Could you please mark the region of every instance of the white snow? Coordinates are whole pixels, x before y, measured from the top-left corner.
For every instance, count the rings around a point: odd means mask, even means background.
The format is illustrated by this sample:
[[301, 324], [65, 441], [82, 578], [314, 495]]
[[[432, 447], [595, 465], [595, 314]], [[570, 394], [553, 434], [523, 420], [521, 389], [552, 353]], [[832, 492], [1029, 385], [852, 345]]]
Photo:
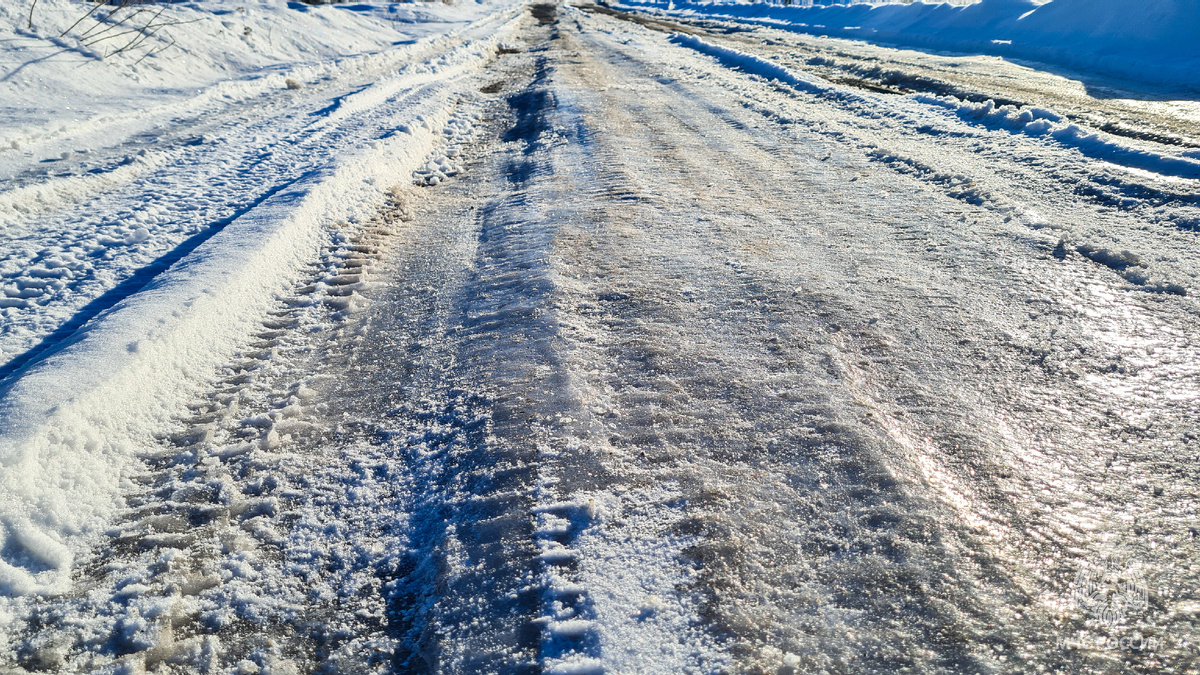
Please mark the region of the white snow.
[[1144, 0], [1133, 5], [1125, 0], [1054, 0], [1046, 4], [1030, 0], [984, 0], [970, 5], [932, 4], [853, 4], [807, 7], [754, 3], [624, 2], [625, 6], [685, 16], [705, 16], [760, 22], [782, 29], [915, 47], [999, 55], [1016, 59], [1029, 59], [1099, 74], [1116, 76], [1133, 80], [1200, 89], [1200, 4], [1187, 0]]
[[[207, 47], [147, 74], [125, 64], [67, 56], [56, 67], [34, 68], [8, 86], [12, 102], [25, 104], [3, 127], [20, 148], [45, 148], [66, 139], [95, 145], [121, 137], [107, 129], [117, 106], [133, 107], [134, 130], [154, 127], [166, 112], [151, 92], [165, 81], [188, 86], [280, 61], [283, 56], [325, 59], [304, 69], [304, 79], [340, 76], [341, 66], [328, 60], [340, 50], [382, 49], [367, 61], [385, 74], [322, 109], [305, 135], [332, 135], [333, 141], [305, 165], [282, 166], [251, 204], [224, 225], [210, 226], [194, 247], [185, 246], [171, 268], [155, 277], [152, 265], [143, 286], [121, 293], [82, 329], [62, 336], [45, 351], [12, 369], [0, 392], [0, 531], [0, 590], [9, 595], [58, 593], [68, 588], [72, 560], [116, 510], [124, 483], [154, 436], [258, 324], [267, 308], [294, 283], [327, 238], [327, 227], [374, 213], [393, 184], [404, 183], [443, 137], [469, 127], [469, 121], [453, 119], [454, 83], [489, 58], [516, 10], [506, 5], [470, 10], [483, 16], [472, 35], [387, 50], [384, 46], [402, 36], [393, 24], [346, 9], [296, 10], [281, 2], [265, 2], [243, 12], [230, 3], [180, 6], [180, 17], [197, 19], [188, 34], [175, 36]], [[157, 236], [168, 251], [199, 225], [167, 221], [165, 231], [144, 218], [135, 192], [117, 203], [134, 222], [112, 238], [104, 229], [76, 232], [98, 243], [40, 258], [38, 263], [9, 273], [3, 331], [10, 332], [24, 320], [54, 324], [120, 281], [119, 274], [137, 273], [138, 261], [125, 268], [90, 262], [92, 275], [109, 280], [90, 291], [63, 283], [77, 262], [111, 245], [136, 247]], [[70, 176], [65, 184], [51, 176], [0, 194], [0, 202], [24, 222], [9, 224], [33, 240], [51, 233], [61, 204], [105, 188], [86, 176]], [[279, 51], [252, 59], [253, 45], [232, 48], [220, 40], [223, 12], [279, 28]], [[206, 99], [283, 87], [282, 76], [258, 74], [254, 79], [218, 82], [198, 96], [181, 97], [170, 115]], [[76, 97], [81, 86], [93, 95], [90, 117], [38, 126], [31, 121], [51, 114], [60, 96]], [[58, 26], [79, 9], [75, 3], [49, 2], [38, 5], [39, 27]], [[311, 54], [296, 46], [309, 31], [338, 37]], [[29, 302], [47, 290], [66, 290], [59, 304]], [[152, 174], [160, 168], [152, 161], [127, 172]], [[69, 74], [80, 66], [98, 71], [95, 78]], [[348, 118], [369, 119], [356, 137]], [[161, 194], [177, 204], [196, 194]], [[27, 149], [23, 162], [35, 166], [40, 156]], [[38, 100], [38, 86], [47, 86], [54, 94]], [[285, 136], [274, 141], [282, 150], [295, 141]], [[23, 161], [9, 156], [3, 165], [11, 170]], [[13, 47], [5, 55], [11, 59], [27, 47]], [[6, 24], [18, 25], [8, 4]], [[30, 217], [47, 209], [46, 222]], [[187, 190], [188, 185], [170, 184], [164, 189]], [[470, 15], [466, 10], [449, 10], [450, 16]]]
[[[1165, 571], [1192, 552], [1187, 476], [1163, 472], [1173, 457], [1193, 454], [1197, 388], [1195, 227], [1196, 151], [1099, 132], [1057, 107], [881, 91], [823, 77], [804, 51], [816, 38], [763, 29], [672, 36], [611, 16], [561, 6], [551, 27], [511, 5], [420, 8], [475, 21], [403, 27], [431, 35], [390, 47], [388, 16], [416, 10], [386, 3], [300, 10], [269, 3], [180, 5], [216, 38], [245, 41], [244, 14], [286, 32], [330, 24], [315, 55], [229, 51], [230, 80], [198, 61], [195, 86], [154, 92], [119, 74], [109, 78], [141, 107], [123, 118], [102, 100], [66, 132], [33, 119], [60, 115], [27, 88], [0, 202], [0, 634], [0, 660], [75, 672], [383, 672], [432, 663], [451, 673], [531, 667], [551, 674], [1000, 670], [1077, 662], [1045, 643], [1065, 624], [1055, 580], [1107, 527], [1156, 528], [1145, 558]], [[138, 72], [122, 55], [98, 62], [83, 46], [67, 56]], [[1140, 467], [1125, 456], [1155, 443]]]
[[[1200, 162], [1184, 151], [1171, 152], [1163, 148], [1152, 150], [1133, 147], [1126, 141], [1102, 132], [1085, 129], [1052, 111], [1037, 107], [997, 106], [993, 100], [974, 103], [947, 96], [912, 94], [909, 99], [951, 112], [962, 121], [994, 129], [1005, 129], [1034, 136], [1045, 136], [1086, 156], [1131, 169], [1146, 171], [1158, 176], [1192, 179], [1200, 179]], [[887, 105], [885, 100], [870, 94], [862, 94], [850, 88], [833, 84], [814, 75], [795, 71], [758, 56], [715, 44], [685, 34], [673, 34], [670, 41], [715, 58], [727, 67], [793, 86], [798, 90], [809, 93], [830, 95], [839, 99]], [[918, 112], [917, 119], [926, 116]]]
[[[592, 500], [604, 503], [608, 515], [592, 523], [576, 540], [581, 562], [576, 577], [594, 606], [595, 622], [587, 622], [587, 629], [595, 632], [600, 645], [598, 663], [604, 672], [621, 673], [634, 672], [665, 675], [696, 670], [712, 672], [727, 664], [726, 657], [697, 627], [695, 599], [682, 590], [693, 582], [694, 570], [685, 561], [684, 550], [695, 541], [669, 533], [682, 517], [679, 509], [653, 509], [652, 505], [681, 504], [680, 493], [673, 485], [616, 494], [596, 494]], [[566, 593], [574, 589], [557, 577], [550, 585], [551, 592]], [[567, 621], [549, 625], [552, 632], [561, 631], [561, 625], [577, 623]], [[619, 516], [622, 525], [614, 526], [611, 521]]]
[[1195, 179], [1200, 177], [1200, 162], [1183, 152], [1176, 155], [1148, 151], [1130, 147], [1113, 136], [1081, 127], [1077, 124], [1066, 122], [1062, 116], [1052, 111], [1037, 107], [1018, 108], [1008, 105], [998, 106], [991, 100], [980, 103], [967, 102], [948, 96], [917, 95], [912, 95], [915, 100], [954, 111], [961, 119], [993, 128], [1003, 128], [1035, 136], [1047, 135], [1063, 145], [1075, 148], [1088, 157], [1135, 169], [1139, 169], [1163, 176]]
[[[7, 177], [31, 160], [59, 157], [104, 146], [133, 131], [161, 127], [174, 116], [197, 113], [204, 102], [251, 97], [270, 89], [286, 87], [289, 78], [301, 84], [327, 78], [375, 53], [393, 59], [404, 52], [391, 47], [450, 32], [496, 7], [472, 2], [451, 5], [378, 2], [313, 6], [285, 0], [213, 0], [174, 4], [165, 10], [158, 23], [168, 23], [138, 50], [101, 58], [122, 45], [121, 39], [103, 40], [81, 50], [78, 40], [109, 11], [115, 24], [137, 10], [104, 7], [74, 26], [90, 7], [71, 0], [39, 0], [33, 12], [33, 29], [28, 29], [29, 3], [13, 2], [0, 4], [0, 117], [0, 176]], [[139, 25], [146, 15], [130, 19], [122, 28]]]

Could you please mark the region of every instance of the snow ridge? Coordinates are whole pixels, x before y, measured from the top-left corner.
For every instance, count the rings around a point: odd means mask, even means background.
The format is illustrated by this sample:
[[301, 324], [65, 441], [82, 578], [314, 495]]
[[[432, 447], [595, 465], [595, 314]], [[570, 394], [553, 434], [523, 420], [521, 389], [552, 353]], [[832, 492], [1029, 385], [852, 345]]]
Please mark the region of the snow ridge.
[[[788, 84], [805, 93], [832, 98], [866, 109], [871, 114], [884, 114], [935, 134], [947, 133], [944, 122], [1007, 130], [1080, 151], [1083, 155], [1129, 169], [1147, 171], [1160, 176], [1193, 180], [1200, 177], [1200, 163], [1186, 155], [1174, 156], [1127, 146], [1106, 133], [1086, 130], [1055, 113], [1041, 108], [997, 107], [993, 100], [971, 104], [949, 96], [941, 97], [918, 94], [902, 97], [858, 92], [785, 67], [764, 58], [677, 33], [668, 40], [714, 58], [725, 67]], [[1189, 292], [1179, 281], [1153, 269], [1132, 251], [1111, 252], [1111, 244], [1080, 241], [1081, 235], [1074, 228], [1051, 222], [1022, 205], [980, 186], [972, 179], [959, 173], [947, 174], [894, 150], [871, 144], [870, 156], [900, 172], [914, 174], [929, 182], [944, 187], [950, 196], [975, 205], [983, 205], [1027, 226], [1061, 257], [1071, 251], [1108, 268], [1147, 292], [1186, 296]], [[933, 111], [896, 104], [902, 100], [935, 107]], [[945, 120], [930, 126], [939, 117]]]
[[[1043, 108], [1031, 107], [1018, 109], [1012, 106], [998, 106], [991, 100], [980, 103], [967, 102], [953, 97], [913, 94], [911, 99], [952, 113], [962, 121], [991, 128], [1003, 128], [1033, 136], [1045, 136], [1065, 146], [1075, 148], [1086, 156], [1126, 167], [1148, 171], [1165, 176], [1193, 179], [1200, 178], [1200, 161], [1186, 156], [1175, 156], [1129, 147], [1104, 132], [1088, 130], [1076, 124], [1066, 122], [1062, 116]], [[800, 73], [761, 57], [723, 46], [710, 43], [689, 35], [674, 34], [669, 37], [671, 42], [713, 57], [727, 67], [736, 68], [746, 73], [785, 83], [807, 93], [833, 95], [841, 98], [865, 102], [884, 103], [880, 97], [853, 92], [811, 75]]]
[[1028, 0], [988, 0], [965, 6], [926, 3], [870, 5], [866, 4], [807, 7], [717, 2], [677, 3], [639, 2], [633, 0], [624, 4], [633, 9], [652, 9], [669, 15], [710, 17], [762, 24], [785, 30], [927, 48], [991, 54], [1038, 61], [1146, 82], [1200, 89], [1200, 43], [1194, 37], [1200, 33], [1200, 5], [1186, 0], [1144, 0], [1134, 9], [1124, 0], [1058, 0], [1043, 4]]
[[827, 83], [819, 83], [812, 78], [805, 77], [798, 73], [763, 58], [734, 49], [710, 43], [686, 34], [677, 33], [671, 35], [669, 39], [674, 43], [714, 57], [727, 66], [737, 68], [749, 74], [756, 75], [772, 80], [776, 80], [810, 93], [825, 93], [833, 88]]
[[916, 94], [911, 97], [917, 101], [950, 110], [962, 120], [994, 128], [1005, 128], [1032, 136], [1047, 136], [1065, 146], [1076, 148], [1086, 156], [1124, 166], [1152, 172], [1160, 175], [1191, 179], [1200, 178], [1200, 161], [1183, 156], [1171, 156], [1128, 147], [1102, 132], [1093, 131], [1065, 121], [1063, 117], [1051, 111], [1034, 107], [1018, 109], [1012, 106], [998, 106], [991, 100], [980, 103], [966, 102], [953, 97]]
[[[329, 166], [302, 176], [223, 228], [140, 292], [124, 299], [53, 355], [30, 367], [0, 395], [0, 490], [10, 496], [0, 507], [0, 590], [10, 595], [59, 593], [67, 589], [72, 561], [87, 545], [86, 540], [115, 512], [124, 480], [138, 469], [138, 451], [151, 443], [150, 429], [165, 426], [216, 364], [233, 353], [258, 326], [264, 312], [295, 283], [302, 267], [320, 251], [323, 228], [330, 223], [364, 217], [385, 201], [388, 188], [407, 179], [441, 138], [454, 106], [454, 83], [492, 55], [497, 32], [470, 45], [466, 57], [430, 67], [441, 80], [426, 90], [426, 97], [389, 112], [396, 132], [346, 154]], [[386, 84], [382, 91], [367, 90], [349, 100], [347, 105], [376, 105], [394, 99], [406, 80], [427, 80], [429, 76], [421, 73]]]

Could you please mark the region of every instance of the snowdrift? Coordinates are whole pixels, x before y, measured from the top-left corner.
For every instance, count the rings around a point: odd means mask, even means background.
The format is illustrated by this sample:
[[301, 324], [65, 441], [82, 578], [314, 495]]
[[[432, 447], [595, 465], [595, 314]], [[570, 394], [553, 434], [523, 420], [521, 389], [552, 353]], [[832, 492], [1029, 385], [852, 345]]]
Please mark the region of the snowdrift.
[[[39, 0], [33, 8], [26, 2], [0, 3], [0, 179], [22, 169], [27, 153], [104, 145], [117, 129], [126, 134], [133, 124], [156, 125], [188, 113], [204, 99], [245, 99], [282, 86], [290, 76], [302, 82], [330, 75], [347, 59], [386, 52], [393, 47], [443, 33], [486, 14], [494, 5], [471, 2], [453, 4], [369, 2], [313, 6], [287, 0], [206, 0], [202, 3], [171, 3], [156, 20], [157, 8], [136, 15], [137, 7], [123, 10], [110, 6], [88, 15], [90, 3], [73, 0]], [[144, 25], [161, 25], [134, 49], [118, 51], [130, 42], [129, 32]], [[115, 15], [111, 23], [126, 22], [108, 31], [95, 22], [108, 11]]]
[[965, 7], [946, 4], [878, 5], [838, 5], [808, 8], [759, 4], [707, 3], [624, 3], [633, 8], [653, 7], [671, 13], [758, 21], [789, 30], [932, 49], [982, 53], [1040, 61], [1049, 64], [1146, 83], [1177, 86], [1200, 90], [1200, 4], [1189, 0], [1145, 0], [1134, 5], [1124, 0], [1055, 0], [1042, 6], [1030, 0], [985, 0]]

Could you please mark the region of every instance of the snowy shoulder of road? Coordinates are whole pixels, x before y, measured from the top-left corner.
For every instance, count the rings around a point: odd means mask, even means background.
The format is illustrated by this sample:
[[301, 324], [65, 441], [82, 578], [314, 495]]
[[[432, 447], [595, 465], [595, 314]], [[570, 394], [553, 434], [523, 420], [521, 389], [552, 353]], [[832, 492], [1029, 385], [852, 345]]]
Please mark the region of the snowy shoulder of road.
[[[1074, 124], [1058, 112], [1035, 106], [998, 105], [992, 100], [977, 103], [950, 96], [913, 94], [911, 100], [934, 108], [934, 113], [946, 111], [970, 123], [992, 128], [998, 128], [1035, 137], [1046, 137], [1063, 146], [1076, 149], [1085, 156], [1137, 171], [1145, 171], [1160, 177], [1191, 179], [1200, 179], [1200, 162], [1194, 151], [1160, 147], [1140, 147], [1127, 141]], [[676, 43], [715, 57], [721, 61], [744, 72], [791, 85], [810, 93], [828, 93], [844, 98], [858, 96], [817, 77], [803, 75], [762, 58], [734, 49], [708, 43], [692, 36], [677, 34], [671, 38]]]
[[706, 17], [750, 21], [788, 30], [915, 47], [999, 55], [1010, 58], [1027, 59], [1140, 82], [1200, 89], [1200, 5], [1184, 0], [1147, 0], [1134, 6], [1123, 0], [1055, 0], [1046, 4], [1029, 0], [987, 0], [964, 6], [945, 4], [853, 4], [810, 7], [719, 2], [639, 2], [635, 0], [623, 4], [638, 9], [652, 9], [676, 16]]
[[0, 625], [14, 616], [5, 608], [22, 597], [62, 592], [81, 553], [117, 510], [146, 449], [216, 368], [260, 326], [264, 313], [342, 233], [338, 230], [373, 215], [446, 138], [471, 125], [456, 109], [463, 82], [485, 66], [521, 11], [518, 3], [406, 4], [378, 3], [317, 7], [285, 2], [207, 2], [152, 7], [96, 6], [64, 0], [44, 0], [31, 9], [24, 3], [6, 3], [0, 10], [0, 101], [0, 414], [0, 566]]
[[462, 4], [365, 2], [349, 5], [312, 6], [283, 0], [213, 0], [160, 7], [105, 7], [68, 0], [39, 0], [31, 13], [28, 2], [4, 3], [0, 8], [0, 165], [8, 171], [24, 162], [45, 159], [35, 155], [40, 146], [53, 144], [56, 152], [72, 152], [102, 142], [131, 118], [154, 113], [158, 124], [183, 111], [168, 105], [199, 96], [242, 97], [284, 85], [289, 76], [301, 81], [328, 70], [331, 60], [380, 51], [430, 35], [443, 33], [492, 11], [496, 6], [471, 2]]

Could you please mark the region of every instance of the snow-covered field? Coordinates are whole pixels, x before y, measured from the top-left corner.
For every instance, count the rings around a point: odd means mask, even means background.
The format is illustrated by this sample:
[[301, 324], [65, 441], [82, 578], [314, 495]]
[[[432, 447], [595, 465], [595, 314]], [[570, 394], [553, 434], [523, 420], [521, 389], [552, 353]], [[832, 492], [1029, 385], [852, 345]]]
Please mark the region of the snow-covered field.
[[[1165, 65], [1155, 83], [1135, 82], [1098, 60], [1059, 61], [1044, 51], [1014, 64], [960, 41], [952, 54], [907, 51], [797, 30], [800, 15], [880, 11], [678, 4], [639, 13], [631, 5], [194, 2], [155, 8], [169, 24], [129, 54], [70, 25], [91, 7], [66, 0], [2, 9], [0, 165], [0, 663], [13, 672], [422, 673], [1191, 672], [1200, 635], [1196, 531], [1200, 398], [1200, 247], [1200, 106]], [[1079, 3], [1055, 0], [1028, 17], [1044, 16]], [[1026, 3], [986, 1], [997, 17]], [[960, 9], [899, 7], [931, 17]], [[1127, 34], [1150, 36], [1145, 16]]]

